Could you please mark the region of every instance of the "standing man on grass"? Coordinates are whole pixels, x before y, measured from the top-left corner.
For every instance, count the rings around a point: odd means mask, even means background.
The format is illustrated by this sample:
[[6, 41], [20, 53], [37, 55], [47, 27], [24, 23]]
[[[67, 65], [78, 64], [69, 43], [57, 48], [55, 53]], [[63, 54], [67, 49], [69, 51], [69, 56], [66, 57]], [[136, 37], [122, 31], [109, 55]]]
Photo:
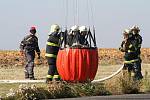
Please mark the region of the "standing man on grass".
[[38, 44], [38, 39], [35, 34], [36, 34], [36, 29], [35, 27], [31, 27], [30, 30], [30, 31], [29, 35], [25, 36], [23, 40], [21, 41], [20, 46], [20, 50], [22, 57], [24, 54], [27, 62], [27, 63], [25, 67], [25, 71], [24, 69], [25, 75], [25, 79], [35, 80], [34, 73], [34, 64], [35, 52], [35, 50], [38, 56], [38, 59], [40, 59], [40, 50]]

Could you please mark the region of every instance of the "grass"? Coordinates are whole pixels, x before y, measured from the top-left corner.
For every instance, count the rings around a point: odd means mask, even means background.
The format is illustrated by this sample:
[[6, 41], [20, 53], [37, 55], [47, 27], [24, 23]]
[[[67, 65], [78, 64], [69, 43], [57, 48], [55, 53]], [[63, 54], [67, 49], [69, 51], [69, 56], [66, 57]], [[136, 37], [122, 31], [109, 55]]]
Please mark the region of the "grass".
[[[105, 81], [105, 83], [91, 84], [92, 83], [80, 84], [52, 84], [47, 86], [45, 83], [36, 84], [36, 87], [40, 89], [40, 91], [45, 91], [47, 95], [52, 95], [49, 97], [53, 98], [57, 98], [65, 96], [71, 97], [82, 96], [104, 95], [113, 94], [135, 93], [144, 92], [149, 93], [150, 91], [150, 76], [148, 72], [150, 72], [150, 65], [148, 64], [143, 64], [142, 68], [142, 72], [144, 76], [144, 78], [141, 84], [137, 84], [137, 87], [134, 88], [135, 85], [133, 81], [127, 81], [123, 78], [119, 76], [122, 74], [116, 76], [116, 77], [109, 80]], [[23, 73], [24, 68], [20, 66], [16, 67], [4, 67], [0, 68], [0, 79], [7, 79], [11, 80], [18, 79], [24, 79], [24, 71]], [[99, 66], [95, 79], [103, 78], [110, 75], [118, 69], [119, 69], [121, 65], [114, 65], [108, 66], [101, 65], [103, 66]], [[0, 84], [0, 96], [4, 97], [9, 91], [11, 89], [15, 90], [16, 91], [21, 84]], [[35, 77], [39, 79], [44, 79], [47, 73], [48, 67], [46, 66], [36, 66], [35, 69]], [[61, 94], [60, 91], [70, 91], [64, 94]], [[29, 87], [31, 87], [32, 84], [25, 84]], [[53, 91], [53, 95], [48, 92]], [[132, 90], [137, 90], [135, 91], [130, 91]], [[142, 83], [142, 87], [141, 85]], [[42, 93], [41, 95], [43, 95]], [[55, 94], [57, 95], [54, 95]]]
[[[10, 90], [5, 97], [5, 99], [3, 100], [17, 100], [15, 99], [24, 100], [33, 100], [46, 99], [63, 98], [69, 98], [76, 97], [87, 96], [104, 95], [109, 95], [110, 93], [105, 89], [104, 84], [94, 84], [88, 83], [82, 84], [80, 83], [76, 84], [72, 83], [58, 82], [54, 82], [50, 84], [49, 83], [46, 87], [45, 84], [39, 84], [42, 86], [37, 86], [39, 85], [37, 83], [36, 85], [30, 84], [20, 84], [22, 85], [16, 84], [17, 88], [13, 89], [14, 88], [10, 89]], [[43, 86], [41, 85], [45, 85]]]

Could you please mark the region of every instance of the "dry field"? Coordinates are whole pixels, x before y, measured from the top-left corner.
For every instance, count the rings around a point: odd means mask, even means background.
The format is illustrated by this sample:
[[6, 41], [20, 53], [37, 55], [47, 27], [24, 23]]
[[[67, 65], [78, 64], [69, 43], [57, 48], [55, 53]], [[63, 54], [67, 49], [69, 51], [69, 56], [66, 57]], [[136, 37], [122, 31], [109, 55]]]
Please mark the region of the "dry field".
[[[24, 59], [19, 53], [18, 51], [0, 51], [0, 80], [9, 79], [7, 80], [24, 79], [24, 71], [23, 73], [24, 68], [24, 64], [25, 64], [23, 59]], [[122, 66], [123, 58], [123, 53], [122, 53], [116, 49], [99, 49], [99, 65], [97, 73], [95, 79], [98, 79], [103, 78], [110, 75], [116, 71]], [[48, 68], [47, 65], [46, 60], [44, 56], [45, 51], [43, 49], [42, 52], [41, 56], [42, 56], [40, 61], [37, 60], [35, 61], [36, 65], [34, 70], [35, 72], [35, 77], [38, 79], [45, 79], [45, 77], [47, 73]], [[146, 71], [147, 73], [148, 71], [148, 76], [150, 79], [149, 71], [150, 73], [150, 49], [148, 48], [144, 48], [143, 50], [142, 48], [142, 52], [141, 56], [143, 60], [142, 68], [142, 72], [144, 76]], [[0, 95], [2, 95], [6, 94], [9, 90], [9, 89], [13, 87], [13, 88], [17, 88], [19, 84], [0, 84]], [[111, 87], [114, 92], [113, 88], [112, 87], [114, 87], [115, 90], [115, 88], [114, 86]], [[115, 82], [114, 84], [116, 84]]]
[[[1, 74], [0, 72], [0, 80], [13, 80], [24, 79], [24, 68], [22, 67], [5, 67], [7, 68], [1, 67], [0, 70]], [[118, 70], [122, 65], [99, 65], [97, 73], [95, 79], [98, 79], [106, 77], [112, 74]], [[36, 66], [34, 69], [35, 73], [35, 77], [38, 79], [45, 79], [45, 78], [47, 74], [48, 67], [47, 66], [43, 66], [39, 65], [41, 66]], [[144, 76], [145, 74], [146, 70], [148, 72], [150, 72], [150, 64], [143, 64], [142, 67], [142, 72]]]
[[[0, 79], [8, 79], [12, 80], [17, 79], [23, 79], [24, 77], [24, 71], [23, 73], [24, 67], [25, 62], [24, 61], [24, 57], [21, 56], [18, 51], [0, 51]], [[98, 72], [96, 76], [96, 79], [102, 78], [107, 76], [111, 74], [121, 67], [123, 62], [123, 53], [116, 49], [99, 49], [99, 65]], [[48, 68], [47, 66], [47, 62], [44, 56], [45, 51], [43, 49], [41, 55], [41, 60], [39, 61], [37, 60], [35, 61], [36, 65], [34, 71], [35, 69], [35, 74], [36, 78], [41, 79], [45, 78], [45, 77], [47, 73]], [[143, 74], [146, 71], [150, 72], [150, 49], [148, 48], [143, 48], [141, 54], [141, 56], [143, 60]]]
[[[119, 50], [115, 49], [99, 49], [99, 64], [104, 65], [115, 65], [122, 64], [123, 60], [123, 52], [122, 54]], [[0, 66], [3, 67], [8, 67], [13, 66], [11, 67], [20, 66], [24, 65], [24, 57], [20, 55], [21, 54], [17, 51], [0, 51]], [[150, 62], [150, 48], [143, 48], [141, 52], [141, 56], [143, 60], [144, 65], [145, 64], [149, 64]], [[44, 55], [45, 53], [44, 49], [43, 51], [42, 49], [41, 58], [40, 63], [37, 59], [35, 62], [35, 63], [40, 65], [47, 66], [47, 62]]]

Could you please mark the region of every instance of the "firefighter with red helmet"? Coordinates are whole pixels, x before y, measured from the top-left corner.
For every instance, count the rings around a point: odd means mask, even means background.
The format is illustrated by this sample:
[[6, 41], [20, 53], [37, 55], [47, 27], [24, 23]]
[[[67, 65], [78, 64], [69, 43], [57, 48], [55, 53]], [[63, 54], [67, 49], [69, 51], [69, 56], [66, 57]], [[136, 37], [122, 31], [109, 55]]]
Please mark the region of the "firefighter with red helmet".
[[28, 79], [33, 80], [35, 79], [34, 74], [34, 66], [35, 52], [35, 50], [38, 56], [38, 59], [40, 59], [40, 50], [38, 44], [38, 39], [35, 34], [36, 34], [36, 29], [35, 27], [31, 27], [30, 30], [29, 36], [28, 34], [25, 38], [24, 36], [24, 39], [21, 41], [20, 46], [20, 50], [21, 54], [24, 54], [27, 62], [27, 64], [26, 64], [24, 72], [25, 72], [25, 79], [26, 79], [30, 78]]
[[59, 45], [60, 35], [59, 31], [60, 29], [59, 25], [55, 24], [51, 26], [51, 30], [49, 34], [48, 35], [48, 39], [46, 45], [46, 54], [45, 54], [49, 67], [48, 73], [46, 77], [46, 83], [48, 83], [48, 82], [53, 80], [58, 81], [60, 80], [60, 77], [57, 70], [56, 64], [56, 60], [59, 49]]

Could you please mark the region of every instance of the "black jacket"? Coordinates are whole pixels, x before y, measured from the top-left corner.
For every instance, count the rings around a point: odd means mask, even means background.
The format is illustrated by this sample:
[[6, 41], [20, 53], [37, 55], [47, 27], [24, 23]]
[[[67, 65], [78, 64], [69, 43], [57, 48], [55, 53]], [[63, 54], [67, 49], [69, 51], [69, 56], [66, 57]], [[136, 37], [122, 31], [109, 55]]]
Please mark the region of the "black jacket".
[[40, 53], [40, 50], [38, 44], [38, 38], [34, 35], [28, 35], [25, 37], [24, 38], [21, 42], [20, 45], [20, 49], [23, 51], [27, 51], [28, 52], [33, 51], [37, 51], [35, 52]]
[[58, 32], [54, 32], [50, 34], [47, 41], [46, 46], [46, 52], [45, 56], [51, 58], [56, 58], [59, 50], [59, 46], [60, 34]]

